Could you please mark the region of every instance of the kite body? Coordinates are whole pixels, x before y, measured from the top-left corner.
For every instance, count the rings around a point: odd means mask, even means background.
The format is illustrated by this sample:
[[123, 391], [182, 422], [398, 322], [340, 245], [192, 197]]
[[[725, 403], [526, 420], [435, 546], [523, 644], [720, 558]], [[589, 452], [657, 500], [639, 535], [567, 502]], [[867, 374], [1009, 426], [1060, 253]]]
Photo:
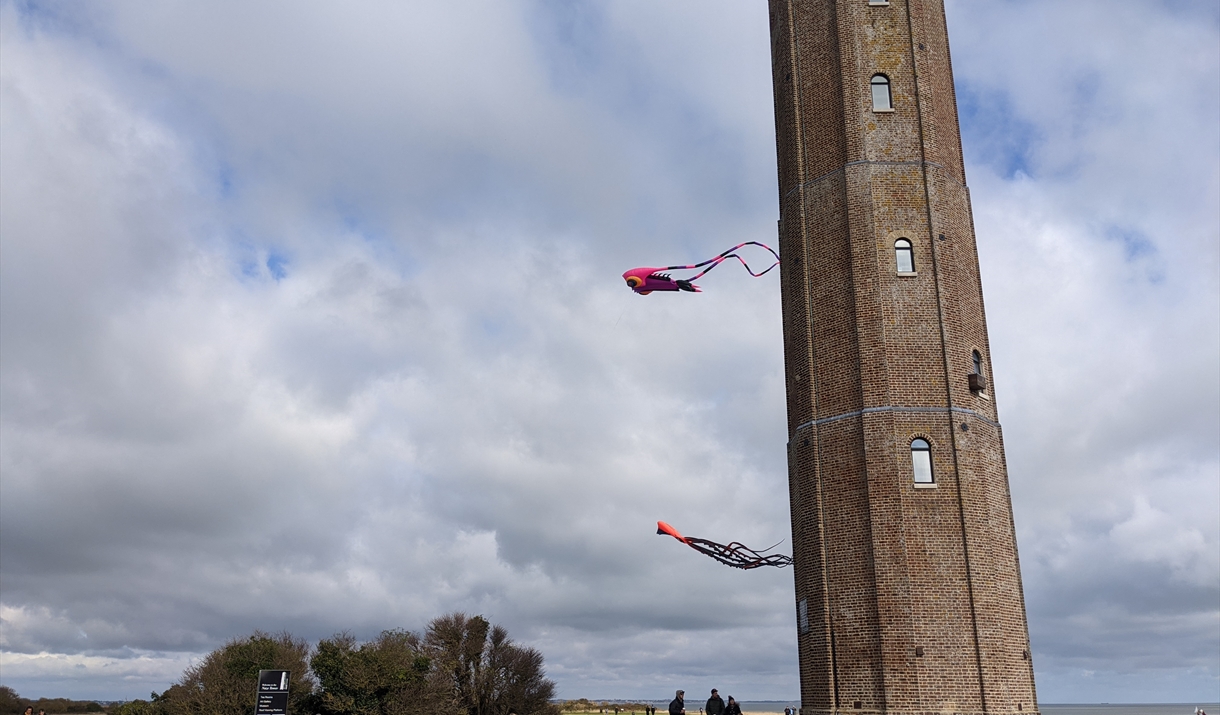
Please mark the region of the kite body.
[[773, 546], [758, 552], [734, 541], [726, 545], [694, 537], [685, 537], [673, 527], [662, 521], [657, 521], [657, 535], [668, 535], [704, 554], [727, 565], [745, 570], [766, 566], [784, 567], [792, 564], [792, 557], [780, 554], [766, 554]]
[[[672, 291], [701, 292], [700, 288], [694, 285], [693, 281], [703, 276], [722, 262], [730, 258], [736, 258], [752, 276], [757, 277], [764, 275], [779, 264], [779, 256], [773, 249], [759, 242], [749, 241], [733, 247], [715, 257], [696, 264], [661, 267], [640, 267], [629, 270], [622, 275], [629, 287], [638, 294], [647, 295], [655, 291]], [[741, 256], [734, 252], [748, 245], [763, 247], [775, 257], [775, 261], [765, 270], [755, 273]], [[667, 271], [694, 270], [706, 266], [703, 270], [687, 279], [675, 279], [670, 277]]]
[[701, 292], [700, 288], [694, 285], [688, 280], [676, 280], [661, 271], [668, 270], [663, 268], [640, 267], [632, 269], [622, 274], [628, 286], [641, 295], [647, 295], [654, 291], [676, 291]]

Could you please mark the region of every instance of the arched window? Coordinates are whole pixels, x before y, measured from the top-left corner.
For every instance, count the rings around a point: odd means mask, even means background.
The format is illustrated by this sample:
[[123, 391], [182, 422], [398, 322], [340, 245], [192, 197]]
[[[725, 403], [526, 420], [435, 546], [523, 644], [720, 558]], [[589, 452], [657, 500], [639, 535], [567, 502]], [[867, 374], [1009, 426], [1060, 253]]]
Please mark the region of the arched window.
[[914, 484], [930, 484], [934, 482], [932, 467], [930, 443], [921, 438], [916, 438], [911, 443], [911, 453]]
[[913, 257], [913, 250], [911, 241], [904, 238], [899, 238], [895, 243], [896, 268], [899, 273], [911, 273], [915, 272]]
[[871, 82], [871, 86], [874, 111], [892, 111], [891, 91], [889, 78], [881, 74], [877, 74], [872, 77]]
[[972, 350], [972, 370], [968, 377], [968, 381], [969, 387], [972, 392], [981, 394], [987, 389], [987, 381], [983, 371], [983, 362], [981, 354], [978, 350]]

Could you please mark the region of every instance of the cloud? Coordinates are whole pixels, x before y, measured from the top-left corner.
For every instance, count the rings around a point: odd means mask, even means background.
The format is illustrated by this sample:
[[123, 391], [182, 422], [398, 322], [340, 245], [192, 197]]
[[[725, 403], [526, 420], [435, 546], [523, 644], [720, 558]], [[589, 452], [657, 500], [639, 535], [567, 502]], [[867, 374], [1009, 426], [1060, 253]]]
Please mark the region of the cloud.
[[27, 683], [43, 692], [66, 692], [81, 693], [82, 698], [92, 697], [84, 693], [135, 693], [146, 700], [151, 692], [161, 692], [164, 688], [164, 683], [176, 680], [184, 670], [194, 664], [191, 658], [180, 653], [133, 653], [131, 657], [120, 659], [76, 654], [54, 653], [27, 654], [5, 651], [0, 654], [0, 663], [11, 681]]
[[[166, 687], [192, 658], [257, 628], [317, 639], [347, 629], [364, 638], [390, 627], [418, 628], [448, 609], [484, 613], [545, 654], [564, 697], [643, 697], [704, 681], [740, 698], [791, 697], [797, 690], [790, 572], [730, 573], [651, 533], [658, 518], [699, 536], [765, 545], [788, 535], [781, 335], [777, 284], [724, 269], [698, 301], [633, 296], [617, 281], [627, 265], [702, 257], [744, 240], [771, 240], [776, 211], [767, 21], [756, 6], [700, 2], [583, 5], [513, 2], [422, 7], [216, 4], [2, 5], [0, 153], [0, 452], [3, 680], [23, 694], [135, 698]], [[1217, 581], [1217, 238], [1216, 19], [1199, 5], [1120, 4], [1107, 12], [1039, 3], [948, 3], [967, 151], [1040, 690], [1047, 701], [1106, 689], [1133, 672], [1150, 682], [1132, 699], [1214, 689]]]
[[[1034, 2], [950, 5], [958, 94], [966, 98], [964, 129], [996, 367], [996, 390], [1003, 418], [1040, 696], [1045, 700], [1165, 701], [1186, 696], [1215, 697], [1220, 671], [1215, 655], [1220, 636], [1216, 605], [1220, 597], [1220, 530], [1217, 524], [1220, 342], [1217, 291], [1219, 156], [1216, 19], [1210, 5], [1184, 3], [1168, 8], [1142, 3], [1066, 5]], [[960, 31], [962, 26], [1006, 29], [1002, 32]]]

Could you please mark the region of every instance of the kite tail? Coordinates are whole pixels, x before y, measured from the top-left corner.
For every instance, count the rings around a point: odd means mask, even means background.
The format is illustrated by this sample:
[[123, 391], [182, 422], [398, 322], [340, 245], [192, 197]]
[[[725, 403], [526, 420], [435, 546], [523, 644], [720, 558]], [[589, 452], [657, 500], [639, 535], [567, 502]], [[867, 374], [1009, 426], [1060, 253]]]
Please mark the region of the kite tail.
[[685, 542], [692, 548], [720, 562], [733, 567], [747, 570], [767, 566], [784, 567], [792, 564], [792, 557], [781, 554], [767, 554], [749, 548], [738, 542], [732, 542], [726, 545], [693, 537], [686, 537]]
[[766, 554], [779, 543], [760, 551], [753, 550], [738, 542], [732, 542], [726, 545], [704, 539], [684, 536], [673, 527], [662, 521], [657, 521], [657, 534], [670, 536], [698, 551], [720, 562], [733, 567], [747, 570], [767, 566], [784, 567], [792, 564], [792, 557], [780, 554]]
[[[765, 244], [754, 241], [749, 241], [737, 245], [712, 258], [702, 262], [694, 264], [677, 266], [670, 266], [660, 270], [692, 270], [705, 266], [709, 266], [696, 275], [688, 279], [687, 282], [696, 280], [704, 275], [728, 258], [736, 258], [752, 276], [759, 277], [767, 273], [780, 263], [780, 257], [775, 251]], [[734, 252], [748, 245], [760, 246], [770, 252], [775, 258], [775, 262], [765, 269], [757, 273], [753, 271], [745, 260]]]

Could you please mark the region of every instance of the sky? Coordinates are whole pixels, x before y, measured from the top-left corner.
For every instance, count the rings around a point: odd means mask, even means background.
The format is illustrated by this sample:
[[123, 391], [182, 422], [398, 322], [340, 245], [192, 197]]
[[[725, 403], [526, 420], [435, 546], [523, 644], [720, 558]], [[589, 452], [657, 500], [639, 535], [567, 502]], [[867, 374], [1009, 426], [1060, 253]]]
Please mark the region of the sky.
[[[362, 639], [458, 610], [483, 614], [541, 652], [561, 698], [657, 698], [715, 687], [744, 701], [798, 697], [792, 570], [733, 571], [653, 533], [658, 518], [701, 538], [790, 548], [779, 283], [726, 266], [705, 279], [703, 294], [634, 296], [618, 277], [630, 266], [694, 262], [747, 239], [773, 243], [778, 212], [767, 12], [763, 0], [515, 0], [435, 2], [0, 2], [0, 681], [27, 697], [134, 698], [165, 689], [209, 650], [259, 629], [317, 640], [345, 630]], [[954, 67], [1038, 687], [1042, 702], [1220, 701], [1220, 9], [1213, 0], [946, 0]]]

